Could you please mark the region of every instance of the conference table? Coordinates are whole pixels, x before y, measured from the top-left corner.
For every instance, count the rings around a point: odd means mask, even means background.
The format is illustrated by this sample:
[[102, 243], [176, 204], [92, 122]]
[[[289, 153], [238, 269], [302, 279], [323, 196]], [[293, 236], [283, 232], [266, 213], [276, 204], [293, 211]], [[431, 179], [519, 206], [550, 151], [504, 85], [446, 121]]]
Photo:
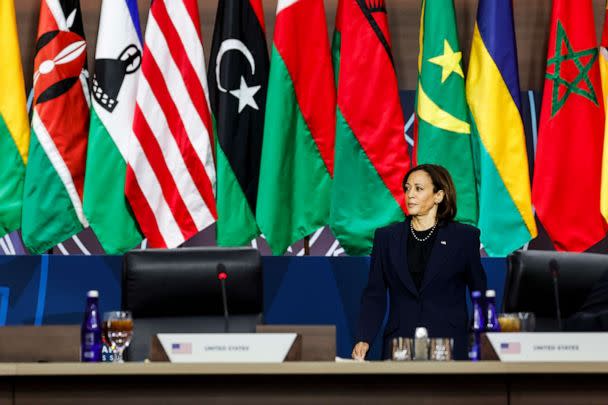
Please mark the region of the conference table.
[[608, 363], [506, 363], [488, 361], [475, 363], [467, 362], [288, 362], [277, 364], [235, 364], [163, 363], [159, 362], [114, 364], [108, 363], [89, 364], [79, 363], [0, 363], [0, 404], [70, 404], [103, 405], [124, 403], [133, 404], [313, 404], [438, 404], [442, 403], [471, 405], [476, 404], [608, 404]]

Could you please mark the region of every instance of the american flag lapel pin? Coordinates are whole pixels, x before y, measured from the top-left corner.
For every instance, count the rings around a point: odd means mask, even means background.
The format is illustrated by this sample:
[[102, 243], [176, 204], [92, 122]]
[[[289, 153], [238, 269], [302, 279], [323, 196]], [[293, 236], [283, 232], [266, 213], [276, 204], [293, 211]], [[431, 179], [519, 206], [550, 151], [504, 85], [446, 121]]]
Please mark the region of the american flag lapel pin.
[[447, 245], [447, 242], [445, 240], [441, 240], [440, 243], [443, 245]]

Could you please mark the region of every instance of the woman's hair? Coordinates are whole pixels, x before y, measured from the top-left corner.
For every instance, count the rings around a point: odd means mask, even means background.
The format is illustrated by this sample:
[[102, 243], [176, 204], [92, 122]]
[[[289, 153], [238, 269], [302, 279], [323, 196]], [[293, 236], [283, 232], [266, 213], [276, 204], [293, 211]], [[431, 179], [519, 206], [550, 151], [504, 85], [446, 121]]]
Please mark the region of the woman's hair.
[[407, 172], [403, 179], [402, 185], [404, 192], [407, 181], [410, 175], [414, 172], [419, 171], [423, 171], [429, 175], [433, 184], [433, 192], [435, 193], [442, 189], [444, 193], [444, 198], [438, 206], [437, 215], [437, 219], [440, 221], [450, 221], [454, 219], [457, 211], [456, 198], [456, 190], [450, 174], [445, 168], [439, 165], [431, 164], [423, 164], [412, 168]]

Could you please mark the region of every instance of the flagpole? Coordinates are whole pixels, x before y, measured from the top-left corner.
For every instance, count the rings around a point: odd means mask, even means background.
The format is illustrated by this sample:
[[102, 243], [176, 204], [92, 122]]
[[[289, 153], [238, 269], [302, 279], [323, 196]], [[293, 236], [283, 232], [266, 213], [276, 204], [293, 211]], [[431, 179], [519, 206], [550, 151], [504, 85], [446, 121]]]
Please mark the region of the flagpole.
[[308, 235], [304, 237], [304, 255], [306, 256], [310, 256], [310, 235]]

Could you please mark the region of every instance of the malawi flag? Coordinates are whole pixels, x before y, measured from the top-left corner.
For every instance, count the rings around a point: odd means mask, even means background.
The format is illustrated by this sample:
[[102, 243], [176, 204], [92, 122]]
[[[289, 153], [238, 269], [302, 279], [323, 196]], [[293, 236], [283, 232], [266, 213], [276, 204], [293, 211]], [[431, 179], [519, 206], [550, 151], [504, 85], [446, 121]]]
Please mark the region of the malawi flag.
[[461, 64], [462, 56], [459, 46], [453, 0], [423, 0], [420, 24], [420, 50], [418, 62], [418, 84], [416, 97], [417, 135], [415, 146], [415, 159], [418, 164], [430, 163], [442, 165], [449, 171], [454, 181], [457, 193], [457, 211], [456, 220], [476, 226], [478, 216], [477, 189], [469, 112], [466, 100], [464, 75]]
[[88, 225], [83, 213], [82, 202], [89, 121], [89, 92], [87, 84], [88, 76], [86, 68], [86, 42], [84, 36], [79, 0], [46, 0], [41, 2], [37, 40], [35, 48], [34, 67], [32, 134], [24, 187], [22, 222], [22, 236], [27, 249], [35, 255], [41, 253], [72, 236]]
[[[581, 251], [588, 249], [603, 238], [608, 230], [606, 223], [600, 212], [600, 190], [604, 121], [604, 111], [598, 59], [598, 50], [594, 27], [592, 0], [571, 1], [567, 0], [555, 0], [553, 4], [544, 89], [533, 183], [533, 201], [538, 217], [558, 250]], [[579, 196], [573, 195], [573, 187], [582, 192]]]
[[512, 0], [480, 0], [471, 49], [471, 54], [466, 84], [467, 98], [474, 123], [473, 134], [479, 143], [479, 215], [478, 226], [481, 231], [481, 241], [490, 256], [505, 256], [522, 246], [538, 234], [531, 203], [531, 194], [525, 138], [521, 109], [520, 93], [512, 5]]
[[260, 233], [255, 219], [267, 90], [268, 86], [269, 60], [265, 36], [265, 30], [261, 0], [219, 0], [208, 74], [210, 101], [216, 125], [217, 199], [217, 245], [230, 246], [247, 244]]
[[383, 0], [342, 0], [338, 6], [337, 31], [334, 42], [334, 56], [339, 55], [339, 80], [338, 84], [335, 165], [335, 174], [332, 192], [331, 219], [331, 228], [346, 252], [351, 255], [367, 255], [371, 249], [374, 230], [379, 227], [402, 220], [406, 210], [401, 182], [410, 165], [410, 161], [404, 135], [404, 122], [391, 50], [391, 43], [385, 4]]
[[84, 211], [91, 226], [107, 254], [121, 254], [137, 245], [143, 239], [124, 193], [126, 170], [126, 160], [135, 107], [137, 84], [141, 64], [142, 50], [142, 40], [136, 0], [104, 0], [101, 10], [95, 61], [95, 72], [92, 82], [92, 98], [90, 132], [87, 157], [84, 191]]
[[257, 208], [257, 221], [274, 254], [282, 254], [289, 245], [313, 232], [327, 223], [329, 212], [331, 178], [333, 171], [333, 162], [335, 127], [335, 88], [323, 0], [279, 0], [277, 8], [267, 100]]
[[29, 127], [26, 109], [25, 90], [16, 25], [14, 1], [1, 1], [0, 6], [0, 36], [4, 44], [0, 47], [0, 108], [0, 162], [0, 238], [19, 228], [21, 223], [23, 184], [29, 144]]

